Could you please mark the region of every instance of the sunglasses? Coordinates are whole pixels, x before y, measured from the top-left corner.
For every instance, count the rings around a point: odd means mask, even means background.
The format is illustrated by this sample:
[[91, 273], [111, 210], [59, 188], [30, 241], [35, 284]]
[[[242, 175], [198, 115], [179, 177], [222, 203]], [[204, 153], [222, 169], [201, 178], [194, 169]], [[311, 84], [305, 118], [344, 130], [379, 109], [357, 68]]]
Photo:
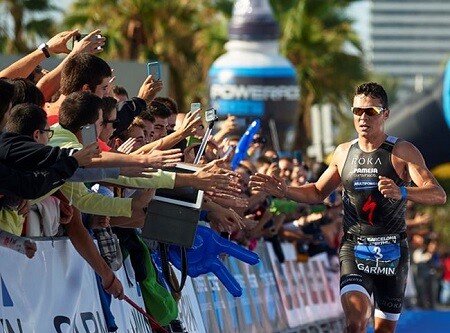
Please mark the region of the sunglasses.
[[54, 130], [50, 129], [40, 129], [38, 130], [42, 133], [47, 133], [48, 139], [51, 139], [52, 138], [54, 134]]
[[354, 115], [361, 116], [362, 116], [363, 113], [367, 114], [369, 116], [373, 116], [378, 115], [384, 111], [388, 109], [387, 108], [375, 106], [370, 106], [368, 107], [352, 107], [351, 109]]

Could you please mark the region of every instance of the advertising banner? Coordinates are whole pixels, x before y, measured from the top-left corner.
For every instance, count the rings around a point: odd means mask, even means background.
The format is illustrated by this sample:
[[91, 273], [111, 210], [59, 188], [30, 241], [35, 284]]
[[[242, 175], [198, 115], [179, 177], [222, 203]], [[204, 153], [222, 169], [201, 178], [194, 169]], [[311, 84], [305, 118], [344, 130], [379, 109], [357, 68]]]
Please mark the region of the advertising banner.
[[[98, 294], [98, 290], [94, 272], [86, 262], [75, 250], [70, 242], [64, 238], [48, 241], [37, 241], [38, 250], [33, 258], [29, 259], [23, 255], [5, 248], [0, 248], [0, 255], [2, 262], [0, 269], [0, 331], [11, 333], [52, 333], [70, 333], [74, 332], [81, 333], [108, 332]], [[112, 313], [120, 332], [152, 332], [145, 318], [125, 302], [113, 299], [111, 306]], [[125, 293], [138, 304], [143, 306], [143, 302], [136, 284], [132, 277], [128, 281], [123, 268], [116, 273], [124, 286]]]

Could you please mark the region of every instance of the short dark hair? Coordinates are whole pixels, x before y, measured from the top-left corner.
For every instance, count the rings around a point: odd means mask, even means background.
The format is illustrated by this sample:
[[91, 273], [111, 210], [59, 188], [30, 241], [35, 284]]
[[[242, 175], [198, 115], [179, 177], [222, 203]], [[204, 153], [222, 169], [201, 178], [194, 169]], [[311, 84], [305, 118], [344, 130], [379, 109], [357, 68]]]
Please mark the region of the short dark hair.
[[8, 82], [4, 79], [0, 79], [0, 123], [1, 123], [5, 115], [8, 110], [13, 97], [14, 91], [14, 86], [10, 83]]
[[12, 100], [12, 105], [14, 106], [18, 104], [25, 103], [32, 103], [41, 107], [43, 107], [45, 103], [45, 98], [43, 94], [40, 89], [36, 87], [34, 83], [27, 79], [21, 78], [16, 78], [8, 81], [14, 86], [14, 92]]
[[16, 133], [29, 136], [33, 135], [34, 131], [39, 129], [41, 130], [45, 128], [47, 124], [47, 115], [45, 111], [39, 106], [35, 104], [31, 103], [22, 103], [14, 106], [11, 110], [11, 114], [6, 124], [5, 129], [8, 132]]
[[125, 95], [128, 99], [129, 95], [127, 91], [124, 87], [120, 86], [114, 86], [112, 90], [113, 93], [117, 95]]
[[62, 94], [67, 95], [76, 91], [80, 91], [85, 84], [87, 84], [92, 93], [98, 85], [102, 83], [103, 79], [112, 75], [112, 71], [109, 65], [102, 59], [94, 55], [86, 53], [81, 53], [70, 57], [64, 66], [61, 75], [61, 85], [60, 90]]
[[103, 103], [101, 98], [90, 92], [84, 91], [80, 91], [69, 94], [64, 100], [61, 105], [59, 113], [59, 122], [62, 127], [74, 133], [78, 132], [82, 126], [94, 123], [99, 119], [99, 110], [103, 108]]
[[136, 117], [135, 117], [132, 122], [128, 127], [128, 128], [117, 135], [116, 137], [123, 141], [125, 141], [130, 138], [130, 134], [132, 129], [135, 127], [143, 129], [145, 129], [145, 125], [143, 122], [143, 120]]
[[263, 165], [269, 164], [269, 165], [273, 163], [273, 159], [266, 156], [262, 155], [263, 156], [258, 157], [255, 163], [257, 167], [261, 167]]
[[151, 111], [152, 107], [148, 108], [135, 117], [136, 118], [143, 120], [146, 120], [151, 122], [152, 123], [156, 122], [155, 121], [155, 117], [153, 113]]
[[389, 107], [387, 94], [383, 87], [379, 84], [374, 82], [369, 82], [360, 85], [356, 88], [354, 97], [355, 96], [360, 95], [370, 96], [369, 97], [380, 100], [383, 107], [387, 108]]
[[147, 105], [147, 110], [152, 113], [155, 117], [166, 119], [170, 117], [172, 114], [171, 110], [164, 104], [160, 102], [154, 100], [149, 104], [151, 105]]
[[115, 98], [108, 96], [102, 98], [103, 104], [102, 111], [103, 109], [103, 119], [105, 120], [109, 120], [112, 112], [117, 106], [117, 101]]
[[179, 112], [178, 106], [177, 102], [173, 99], [169, 97], [165, 97], [159, 96], [154, 98], [154, 101], [160, 102], [161, 103], [168, 107], [172, 114], [178, 114]]

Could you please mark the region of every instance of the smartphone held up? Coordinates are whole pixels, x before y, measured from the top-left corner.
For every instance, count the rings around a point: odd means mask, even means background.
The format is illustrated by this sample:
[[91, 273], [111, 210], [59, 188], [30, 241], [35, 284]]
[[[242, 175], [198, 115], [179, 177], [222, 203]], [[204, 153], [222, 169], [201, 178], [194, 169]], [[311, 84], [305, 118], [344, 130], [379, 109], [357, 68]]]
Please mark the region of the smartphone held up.
[[198, 110], [199, 109], [201, 109], [201, 103], [197, 102], [192, 102], [194, 103], [191, 103], [190, 109], [190, 113], [192, 113]]
[[89, 124], [82, 126], [81, 129], [82, 142], [83, 146], [85, 146], [95, 142], [97, 142], [97, 132], [95, 124]]
[[151, 75], [153, 79], [157, 81], [161, 80], [161, 67], [159, 62], [155, 61], [151, 62], [150, 61], [147, 65], [147, 73], [149, 77]]

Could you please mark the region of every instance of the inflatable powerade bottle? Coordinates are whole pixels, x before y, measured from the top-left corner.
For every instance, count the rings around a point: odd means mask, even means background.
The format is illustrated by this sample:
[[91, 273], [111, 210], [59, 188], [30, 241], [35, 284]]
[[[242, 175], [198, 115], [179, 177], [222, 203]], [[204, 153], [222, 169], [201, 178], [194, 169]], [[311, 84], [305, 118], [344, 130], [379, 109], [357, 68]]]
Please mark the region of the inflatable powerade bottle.
[[229, 41], [225, 46], [227, 52], [218, 58], [213, 64], [209, 71], [209, 95], [211, 104], [216, 108], [221, 119], [225, 118], [229, 115], [234, 115], [239, 118], [244, 129], [253, 120], [257, 118], [261, 119], [262, 131], [269, 139], [268, 130], [269, 119], [274, 119], [280, 140], [283, 144], [287, 130], [293, 126], [300, 94], [295, 69], [289, 61], [279, 53], [279, 29], [267, 0], [237, 0], [234, 5], [232, 18], [229, 27]]

